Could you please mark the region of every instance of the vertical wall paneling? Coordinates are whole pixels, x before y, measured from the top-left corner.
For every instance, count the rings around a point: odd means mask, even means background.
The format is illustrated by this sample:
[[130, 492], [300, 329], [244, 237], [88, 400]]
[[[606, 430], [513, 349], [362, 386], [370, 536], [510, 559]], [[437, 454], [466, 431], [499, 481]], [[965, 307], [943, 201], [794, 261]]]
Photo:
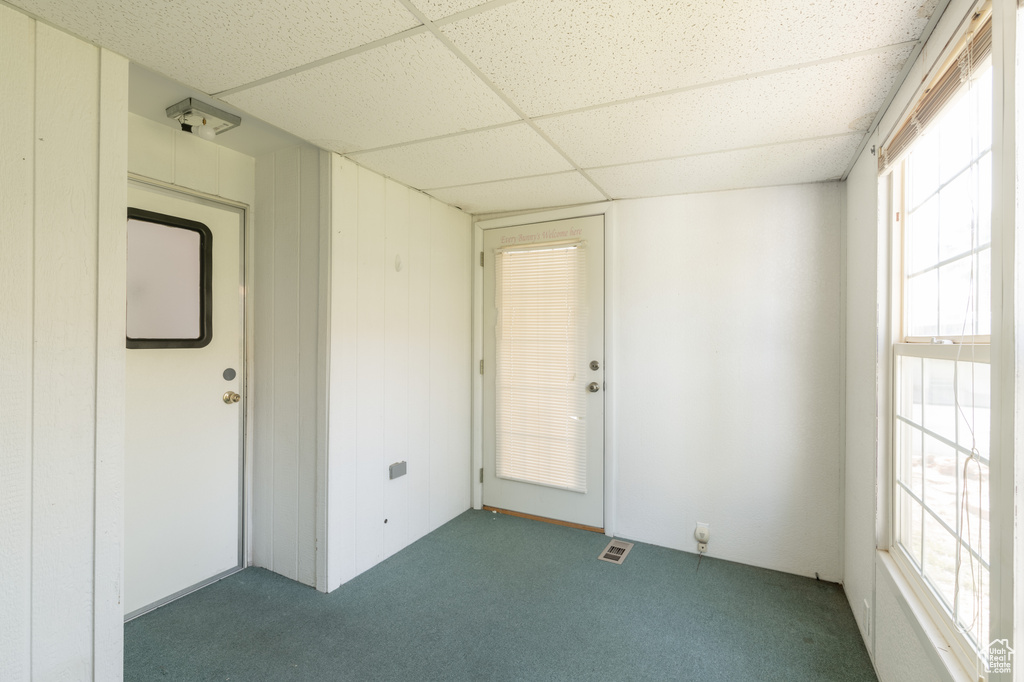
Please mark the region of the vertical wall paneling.
[[309, 585], [316, 585], [317, 455], [324, 425], [317, 417], [322, 401], [317, 389], [317, 372], [324, 360], [318, 343], [320, 294], [320, 174], [319, 151], [310, 147], [285, 149], [261, 157], [256, 161], [255, 254], [256, 263], [254, 392], [255, 414], [253, 445], [254, 488], [253, 492], [254, 563]]
[[273, 293], [275, 289], [275, 266], [274, 233], [269, 220], [275, 213], [275, 168], [272, 157], [260, 159], [255, 168], [256, 202], [255, 206], [256, 226], [254, 237], [254, 300], [253, 378], [251, 384], [250, 401], [253, 405], [254, 421], [253, 427], [255, 448], [253, 472], [252, 531], [252, 546], [253, 562], [257, 565], [270, 568], [273, 564], [273, 515], [274, 419], [275, 401], [271, 398], [274, 394], [274, 320]]
[[35, 102], [35, 21], [0, 4], [0, 64], [4, 65], [4, 97], [0, 99], [0, 150], [0, 184], [4, 194], [3, 209], [0, 213], [0, 288], [4, 293], [4, 302], [0, 310], [0, 453], [0, 558], [0, 676], [0, 680], [28, 680], [30, 675], [31, 628], [32, 426], [33, 356], [32, 343], [34, 179], [34, 109], [25, 103]]
[[94, 485], [96, 335], [98, 112], [98, 49], [41, 23], [36, 25], [36, 99], [35, 230], [33, 450], [32, 583], [33, 677], [87, 679], [92, 676]]
[[216, 194], [219, 188], [218, 145], [210, 141], [204, 140], [192, 134], [188, 134], [181, 131], [174, 131], [175, 157], [175, 183], [208, 194]]
[[252, 207], [254, 203], [255, 185], [255, 158], [178, 130], [173, 127], [128, 113], [128, 169], [130, 173], [193, 191], [220, 197]]
[[[331, 590], [469, 508], [471, 373], [471, 227], [468, 215], [332, 154], [330, 187], [331, 233], [328, 466], [327, 583]], [[388, 479], [388, 465], [406, 460], [408, 474], [395, 480]]]
[[436, 500], [432, 501], [435, 528], [471, 506], [470, 493], [471, 469], [471, 423], [472, 333], [470, 313], [472, 278], [472, 231], [470, 219], [459, 210], [443, 204], [439, 214], [444, 243], [445, 275], [442, 285], [444, 295], [443, 318], [448, 338], [441, 344], [444, 351], [446, 411], [444, 415], [446, 439]]
[[329, 348], [331, 319], [331, 293], [332, 204], [333, 194], [331, 182], [332, 174], [332, 154], [322, 150], [317, 153], [319, 200], [318, 240], [319, 246], [318, 273], [317, 340], [318, 348], [316, 378], [317, 409], [316, 413], [318, 438], [316, 446], [315, 481], [316, 506], [315, 512], [315, 555], [316, 589], [325, 593], [331, 589], [331, 577], [328, 570], [330, 549], [328, 532], [330, 508], [329, 488], [329, 391], [331, 368]]
[[131, 141], [128, 150], [128, 171], [153, 179], [169, 183], [174, 183], [175, 151], [175, 137], [178, 131], [168, 126], [159, 124], [134, 114], [128, 114], [128, 134]]
[[440, 525], [441, 511], [437, 508], [443, 501], [446, 479], [448, 436], [448, 411], [452, 408], [449, 393], [450, 379], [447, 375], [447, 352], [446, 344], [450, 330], [447, 324], [450, 314], [450, 307], [455, 303], [448, 300], [447, 278], [451, 277], [452, 263], [448, 253], [448, 234], [445, 228], [446, 206], [436, 201], [431, 201], [429, 215], [431, 276], [429, 333], [431, 352], [429, 356], [429, 418], [430, 422], [429, 449], [431, 462], [430, 475], [430, 487], [429, 530], [434, 530]]
[[274, 513], [273, 519], [274, 547], [272, 570], [293, 579], [298, 579], [298, 553], [299, 427], [297, 410], [287, 404], [287, 399], [298, 396], [299, 346], [299, 293], [297, 270], [299, 262], [299, 206], [300, 202], [299, 163], [300, 150], [296, 148], [275, 153], [275, 182], [274, 238], [275, 266], [281, 276], [276, 277], [273, 293], [274, 317], [274, 399], [275, 403], [273, 487]]
[[318, 410], [305, 407], [319, 404], [317, 381], [319, 350], [318, 338], [319, 334], [318, 312], [320, 295], [319, 258], [320, 250], [320, 213], [319, 150], [312, 147], [301, 147], [299, 159], [299, 216], [298, 299], [296, 307], [299, 321], [297, 329], [301, 330], [297, 344], [298, 369], [297, 374], [299, 402], [298, 417], [298, 484], [297, 499], [298, 521], [297, 553], [298, 559], [298, 581], [313, 586], [316, 581], [316, 470], [318, 439]]
[[94, 652], [94, 679], [121, 679], [123, 671], [122, 570], [124, 438], [125, 426], [124, 404], [125, 366], [126, 234], [125, 207], [127, 203], [125, 176], [128, 143], [126, 130], [128, 65], [126, 60], [106, 51], [100, 51], [99, 185], [98, 226], [96, 438], [95, 487]]
[[0, 105], [0, 183], [3, 187], [3, 209], [0, 215], [0, 285], [4, 295], [0, 328], [0, 631], [0, 679], [117, 679], [122, 669], [121, 522], [124, 388], [124, 202], [126, 169], [127, 61], [3, 6], [0, 10], [0, 59], [6, 95]]
[[432, 464], [430, 457], [430, 375], [431, 342], [430, 331], [431, 309], [431, 232], [430, 209], [435, 200], [422, 193], [412, 192], [410, 196], [410, 221], [408, 234], [409, 252], [409, 418], [409, 454], [410, 480], [407, 485], [410, 509], [409, 530], [411, 542], [430, 532], [430, 475]]
[[[409, 188], [388, 179], [385, 186], [385, 220], [386, 250], [383, 268], [385, 280], [384, 301], [385, 322], [384, 331], [384, 467], [397, 462], [408, 461], [409, 367], [409, 279], [408, 260]], [[384, 556], [388, 557], [408, 544], [409, 507], [408, 502], [409, 474], [393, 480], [385, 477], [384, 490]]]
[[328, 442], [327, 538], [328, 554], [328, 589], [333, 589], [357, 575], [356, 559], [357, 461], [357, 439], [360, 426], [357, 417], [358, 398], [354, 389], [357, 383], [358, 351], [357, 305], [358, 295], [358, 166], [336, 154], [331, 154], [331, 285], [330, 300], [331, 310]]
[[360, 168], [358, 174], [358, 219], [359, 227], [358, 254], [357, 349], [358, 359], [356, 392], [358, 396], [357, 415], [359, 426], [357, 437], [357, 479], [358, 483], [356, 519], [357, 568], [360, 572], [379, 562], [383, 557], [384, 424], [384, 350], [382, 342], [384, 331], [385, 181], [382, 176]]

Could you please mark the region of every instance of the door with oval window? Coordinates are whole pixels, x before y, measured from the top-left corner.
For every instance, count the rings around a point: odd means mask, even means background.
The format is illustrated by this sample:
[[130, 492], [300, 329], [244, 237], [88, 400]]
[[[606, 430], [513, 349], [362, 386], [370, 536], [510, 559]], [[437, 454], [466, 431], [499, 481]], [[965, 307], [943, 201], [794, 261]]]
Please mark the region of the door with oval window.
[[484, 447], [483, 502], [485, 506], [602, 530], [604, 523], [604, 216], [590, 217], [487, 230], [484, 234]]

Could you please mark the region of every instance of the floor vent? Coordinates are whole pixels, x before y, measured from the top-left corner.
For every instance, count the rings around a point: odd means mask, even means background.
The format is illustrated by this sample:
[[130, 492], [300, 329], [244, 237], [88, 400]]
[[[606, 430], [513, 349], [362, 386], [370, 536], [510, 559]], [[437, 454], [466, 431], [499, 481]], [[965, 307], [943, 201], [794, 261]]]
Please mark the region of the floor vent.
[[618, 540], [612, 540], [604, 550], [600, 554], [599, 559], [621, 565], [633, 546], [633, 543], [626, 542]]

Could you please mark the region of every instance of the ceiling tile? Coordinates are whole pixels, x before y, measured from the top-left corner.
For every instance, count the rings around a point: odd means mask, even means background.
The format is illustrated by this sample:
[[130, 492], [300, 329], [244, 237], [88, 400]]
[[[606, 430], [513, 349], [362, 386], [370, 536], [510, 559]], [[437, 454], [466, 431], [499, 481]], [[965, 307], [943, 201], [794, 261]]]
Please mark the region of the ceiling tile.
[[452, 15], [487, 3], [490, 0], [412, 0], [413, 4], [428, 17], [432, 22]]
[[419, 25], [415, 17], [396, 0], [348, 0], [342, 3], [325, 0], [292, 0], [286, 3], [245, 0], [73, 0], [13, 0], [16, 5], [74, 33], [125, 55], [134, 61], [208, 93], [216, 93], [338, 53]]
[[784, 3], [768, 0], [652, 0], [640, 3], [635, 0], [519, 0], [446, 25], [440, 29], [518, 106], [532, 116], [564, 111], [770, 70], [918, 39], [937, 0], [833, 0], [810, 3]]
[[485, 182], [502, 179], [538, 175], [573, 169], [572, 165], [527, 124], [521, 123], [494, 129], [474, 132], [370, 152], [351, 154], [352, 159], [369, 168], [413, 187], [425, 189]]
[[606, 198], [577, 171], [558, 174], [434, 190], [428, 192], [439, 200], [458, 207], [471, 214], [489, 213], [571, 205], [602, 201]]
[[431, 34], [424, 33], [226, 96], [227, 101], [269, 122], [324, 148], [342, 153], [396, 144], [509, 122], [517, 118], [510, 108], [466, 66]]
[[588, 174], [615, 199], [650, 197], [740, 188], [804, 183], [840, 179], [865, 134], [858, 132], [834, 137], [658, 161], [588, 170]]
[[867, 129], [909, 55], [910, 48], [894, 48], [883, 52], [652, 98], [538, 120], [537, 124], [577, 165], [588, 167], [623, 164], [817, 137]]

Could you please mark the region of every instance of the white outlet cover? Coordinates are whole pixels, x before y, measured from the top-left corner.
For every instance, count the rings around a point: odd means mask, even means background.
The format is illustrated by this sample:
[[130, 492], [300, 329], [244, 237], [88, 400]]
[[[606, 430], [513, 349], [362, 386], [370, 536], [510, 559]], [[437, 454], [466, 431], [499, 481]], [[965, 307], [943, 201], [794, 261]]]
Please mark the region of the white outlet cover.
[[702, 543], [707, 543], [710, 538], [709, 524], [703, 523], [697, 523], [694, 535], [695, 539]]

